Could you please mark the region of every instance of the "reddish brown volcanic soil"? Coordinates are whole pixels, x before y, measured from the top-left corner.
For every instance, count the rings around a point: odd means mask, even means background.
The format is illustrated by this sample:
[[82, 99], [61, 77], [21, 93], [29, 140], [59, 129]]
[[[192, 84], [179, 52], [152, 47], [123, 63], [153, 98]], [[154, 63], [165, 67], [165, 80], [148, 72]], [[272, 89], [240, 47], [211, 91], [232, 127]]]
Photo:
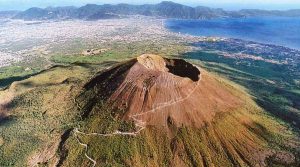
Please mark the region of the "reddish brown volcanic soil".
[[178, 127], [183, 125], [186, 126], [200, 127], [212, 121], [217, 112], [228, 112], [243, 104], [237, 96], [213, 76], [207, 72], [183, 60], [177, 59], [166, 59], [156, 55], [145, 54], [133, 60], [118, 66], [100, 74], [87, 84], [85, 88], [97, 87], [98, 96], [106, 97], [116, 107], [126, 110], [124, 118], [128, 120], [133, 119], [137, 119], [142, 121], [147, 125], [152, 125], [167, 126], [170, 122]]
[[117, 106], [127, 106], [128, 111], [125, 116], [128, 120], [132, 116], [143, 121], [148, 125], [160, 125], [167, 126], [167, 121], [171, 121], [178, 126], [182, 125], [200, 127], [206, 123], [211, 121], [217, 112], [224, 112], [229, 111], [240, 103], [239, 99], [231, 94], [229, 90], [219, 89], [220, 83], [210, 76], [202, 69], [200, 74], [200, 69], [182, 60], [168, 60], [156, 55], [143, 55], [137, 58], [137, 62], [130, 69], [124, 81], [109, 99]]

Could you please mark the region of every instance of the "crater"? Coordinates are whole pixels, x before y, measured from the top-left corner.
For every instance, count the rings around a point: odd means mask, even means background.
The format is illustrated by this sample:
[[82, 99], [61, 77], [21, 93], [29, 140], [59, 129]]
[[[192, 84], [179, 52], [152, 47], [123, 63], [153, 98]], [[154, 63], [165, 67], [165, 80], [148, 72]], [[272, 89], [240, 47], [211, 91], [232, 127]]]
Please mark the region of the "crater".
[[173, 74], [181, 77], [185, 77], [189, 78], [193, 81], [199, 81], [200, 70], [196, 67], [193, 65], [189, 63], [184, 60], [178, 59], [166, 59], [166, 67], [168, 68], [169, 72]]
[[148, 69], [156, 71], [167, 72], [168, 72], [174, 75], [182, 77], [189, 78], [193, 81], [195, 81], [195, 82], [199, 80], [200, 70], [196, 67], [188, 62], [184, 60], [178, 59], [170, 59], [164, 58], [160, 56], [151, 54], [146, 54], [142, 55], [137, 58], [138, 62]]

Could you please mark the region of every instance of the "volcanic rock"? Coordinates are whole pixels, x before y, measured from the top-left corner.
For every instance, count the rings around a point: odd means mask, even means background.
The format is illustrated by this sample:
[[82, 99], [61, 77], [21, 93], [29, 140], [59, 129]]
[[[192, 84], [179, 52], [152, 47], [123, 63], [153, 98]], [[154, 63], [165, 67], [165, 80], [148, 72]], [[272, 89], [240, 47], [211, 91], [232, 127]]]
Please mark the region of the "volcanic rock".
[[243, 104], [236, 95], [234, 95], [229, 89], [224, 88], [216, 78], [209, 75], [206, 71], [183, 60], [179, 59], [168, 59], [157, 55], [145, 54], [123, 64], [119, 65], [99, 74], [84, 86], [87, 90], [92, 88], [98, 97], [106, 98], [113, 106], [126, 111], [123, 117], [126, 120], [139, 120], [148, 125], [162, 126], [166, 127], [168, 124], [168, 120], [178, 127], [183, 126], [201, 127], [207, 123], [210, 123], [218, 112], [228, 112]]

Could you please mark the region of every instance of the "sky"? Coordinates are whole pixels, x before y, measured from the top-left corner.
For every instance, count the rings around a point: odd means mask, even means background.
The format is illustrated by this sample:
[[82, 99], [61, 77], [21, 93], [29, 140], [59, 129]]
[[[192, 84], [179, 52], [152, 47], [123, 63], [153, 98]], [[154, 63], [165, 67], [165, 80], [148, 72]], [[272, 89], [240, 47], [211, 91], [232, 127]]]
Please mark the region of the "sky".
[[[175, 2], [191, 6], [198, 6], [198, 5], [211, 7], [218, 8], [223, 8], [229, 10], [235, 10], [248, 8], [265, 9], [277, 9], [281, 10], [292, 9], [300, 9], [300, 0], [172, 0]], [[82, 6], [89, 3], [98, 4], [109, 4], [125, 3], [134, 4], [143, 4], [147, 3], [149, 4], [158, 3], [163, 0], [0, 0], [0, 10], [23, 10], [27, 9], [31, 7], [37, 7], [60, 6]]]

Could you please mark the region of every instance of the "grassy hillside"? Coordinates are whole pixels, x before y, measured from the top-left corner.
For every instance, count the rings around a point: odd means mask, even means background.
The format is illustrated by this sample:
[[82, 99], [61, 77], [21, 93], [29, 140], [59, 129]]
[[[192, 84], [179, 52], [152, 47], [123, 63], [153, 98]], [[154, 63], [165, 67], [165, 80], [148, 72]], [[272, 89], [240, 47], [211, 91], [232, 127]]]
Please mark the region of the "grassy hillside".
[[[73, 99], [77, 92], [77, 88], [83, 80], [85, 80], [93, 74], [93, 70], [98, 70], [105, 67], [98, 64], [96, 68], [91, 65], [74, 65], [76, 64], [68, 66], [56, 66], [35, 76], [33, 76], [23, 81], [15, 82], [5, 90], [0, 92], [0, 96], [3, 107], [1, 111], [9, 111], [1, 119], [0, 134], [1, 141], [0, 154], [2, 155], [0, 158], [0, 166], [22, 166], [42, 150], [50, 148], [60, 142], [61, 135], [66, 130], [74, 127], [80, 119], [78, 112]], [[54, 153], [55, 155], [56, 148], [54, 148]], [[3, 99], [7, 99], [7, 101], [3, 101]]]

